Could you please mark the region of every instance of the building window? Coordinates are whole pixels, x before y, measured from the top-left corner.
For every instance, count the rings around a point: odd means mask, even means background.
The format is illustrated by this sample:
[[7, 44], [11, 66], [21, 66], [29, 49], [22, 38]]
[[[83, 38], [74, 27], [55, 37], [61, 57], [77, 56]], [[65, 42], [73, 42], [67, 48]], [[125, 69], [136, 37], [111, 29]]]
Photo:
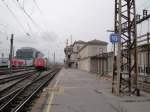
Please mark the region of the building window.
[[102, 54], [103, 52], [103, 48], [99, 48], [99, 53]]
[[79, 46], [77, 46], [77, 51], [79, 51]]

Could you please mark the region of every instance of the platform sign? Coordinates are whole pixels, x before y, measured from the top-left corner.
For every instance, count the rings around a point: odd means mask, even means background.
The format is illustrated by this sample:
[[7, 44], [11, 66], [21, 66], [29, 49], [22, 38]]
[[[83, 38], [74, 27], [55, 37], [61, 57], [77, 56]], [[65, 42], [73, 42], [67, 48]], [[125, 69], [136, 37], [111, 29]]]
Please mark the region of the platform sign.
[[118, 34], [114, 33], [113, 32], [110, 36], [110, 42], [114, 44], [119, 42], [120, 36]]

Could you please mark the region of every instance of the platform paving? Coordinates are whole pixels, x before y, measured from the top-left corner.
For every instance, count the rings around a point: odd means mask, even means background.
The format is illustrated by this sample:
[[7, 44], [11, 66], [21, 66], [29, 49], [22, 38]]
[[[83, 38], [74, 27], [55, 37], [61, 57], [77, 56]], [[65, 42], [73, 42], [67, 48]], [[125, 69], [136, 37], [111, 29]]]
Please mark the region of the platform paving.
[[107, 80], [105, 77], [99, 78], [94, 74], [78, 70], [72, 69], [67, 69], [63, 68], [60, 72], [52, 88], [52, 85], [50, 85], [46, 88], [45, 99], [47, 101], [43, 101], [43, 103], [40, 111], [45, 112], [150, 112], [150, 95], [146, 93], [142, 92], [141, 97], [131, 96], [129, 96], [117, 97], [111, 94], [111, 80]]

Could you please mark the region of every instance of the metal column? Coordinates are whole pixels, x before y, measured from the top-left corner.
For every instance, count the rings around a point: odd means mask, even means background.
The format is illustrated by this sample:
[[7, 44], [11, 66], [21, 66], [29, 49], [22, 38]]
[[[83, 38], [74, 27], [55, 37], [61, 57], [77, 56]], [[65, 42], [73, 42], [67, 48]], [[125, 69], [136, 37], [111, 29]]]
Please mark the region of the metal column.
[[[137, 57], [137, 36], [136, 21], [135, 0], [115, 0], [115, 25], [114, 30], [115, 28], [115, 33], [118, 33], [120, 37], [120, 40], [117, 46], [117, 54], [116, 65], [113, 65], [118, 69], [113, 69], [113, 91], [118, 97], [120, 94], [121, 93], [126, 93], [130, 94], [134, 91], [137, 90], [137, 78], [138, 74]], [[131, 88], [135, 88], [134, 90]]]

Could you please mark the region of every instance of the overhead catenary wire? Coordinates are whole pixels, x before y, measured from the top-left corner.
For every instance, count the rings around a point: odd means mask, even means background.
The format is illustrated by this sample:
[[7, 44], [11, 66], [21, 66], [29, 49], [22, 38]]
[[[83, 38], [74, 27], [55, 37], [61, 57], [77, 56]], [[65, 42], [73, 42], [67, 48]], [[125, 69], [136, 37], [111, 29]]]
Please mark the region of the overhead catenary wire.
[[[36, 0], [32, 0], [39, 13], [44, 27], [47, 29], [47, 25], [46, 20], [44, 14], [40, 8]], [[51, 32], [47, 31], [43, 33], [45, 33], [48, 37], [52, 37], [48, 34]], [[44, 31], [44, 30], [43, 29], [43, 31]], [[43, 36], [43, 38], [44, 38], [44, 37]]]
[[34, 20], [26, 11], [24, 8], [24, 7], [21, 6], [18, 2], [17, 0], [17, 4], [15, 0], [12, 1], [18, 6], [18, 8], [22, 10], [23, 12], [30, 20], [36, 27], [40, 27], [39, 26]]
[[[36, 28], [38, 28], [39, 27], [37, 23], [33, 20], [31, 16], [25, 11], [24, 7], [23, 7], [19, 4], [17, 3], [20, 1], [13, 0], [12, 1], [24, 14], [33, 24], [35, 27]], [[30, 31], [32, 31], [31, 28], [31, 27], [27, 21], [27, 27], [28, 27]], [[28, 33], [26, 33], [27, 36], [32, 36]]]
[[[14, 3], [18, 5], [18, 8], [22, 10], [23, 12], [33, 24], [35, 27], [36, 28], [40, 30], [41, 32], [42, 30], [44, 34], [45, 33], [46, 36], [50, 37], [50, 35], [45, 31], [44, 30], [41, 26], [39, 26], [35, 20], [31, 17], [29, 13], [26, 13], [28, 12], [24, 9], [25, 8], [21, 6], [18, 1], [13, 0]], [[42, 17], [42, 16], [41, 15], [41, 17]]]
[[38, 10], [40, 15], [42, 16], [40, 17], [44, 20], [42, 20], [45, 27], [47, 27], [46, 23], [44, 22], [46, 21], [44, 17], [44, 15], [42, 11], [36, 1], [37, 0], [33, 0], [33, 2]]
[[25, 33], [26, 33], [25, 30], [25, 28], [24, 27], [15, 14], [12, 10], [4, 0], [1, 0], [8, 10], [16, 21], [23, 31]]
[[40, 8], [36, 1], [37, 0], [33, 0], [33, 2], [39, 11], [41, 15], [42, 14], [43, 16], [43, 13]]
[[[16, 0], [12, 0], [12, 2], [16, 4], [16, 5], [25, 15], [33, 24], [35, 27], [37, 29], [41, 31], [43, 31], [41, 32], [40, 36], [41, 35], [42, 38], [44, 39], [45, 37], [43, 36], [45, 35], [45, 36], [49, 37], [51, 37], [51, 35], [48, 35], [50, 34], [42, 29], [44, 28], [41, 28], [31, 16], [28, 12], [27, 14], [27, 11], [23, 8], [25, 7], [20, 6], [22, 5], [18, 3], [20, 1]], [[30, 25], [27, 23], [28, 28], [31, 29], [31, 25]], [[15, 17], [16, 16], [17, 21], [19, 21], [20, 23], [21, 25], [21, 23], [17, 17], [14, 13]], [[41, 13], [40, 14], [42, 13], [39, 7], [38, 6], [38, 11], [39, 9]], [[27, 36], [31, 36], [27, 34], [29, 34], [30, 33], [26, 33]], [[4, 3], [7, 5], [8, 5], [6, 2]], [[44, 35], [42, 36], [41, 34], [42, 34], [43, 33]], [[24, 28], [23, 26], [22, 24], [22, 28]], [[42, 15], [41, 17], [43, 17]], [[23, 0], [23, 2], [24, 2], [24, 1]], [[10, 8], [10, 7], [9, 6], [9, 8]], [[46, 25], [45, 24], [45, 26], [46, 26]], [[24, 30], [25, 30], [26, 29], [24, 29]]]
[[[36, 0], [33, 0], [33, 2], [35, 5], [38, 11], [41, 16], [42, 22], [45, 28], [47, 28], [46, 20], [44, 14], [40, 8]], [[49, 32], [50, 31], [46, 31], [48, 32], [47, 34], [49, 37], [49, 33], [48, 35]]]

